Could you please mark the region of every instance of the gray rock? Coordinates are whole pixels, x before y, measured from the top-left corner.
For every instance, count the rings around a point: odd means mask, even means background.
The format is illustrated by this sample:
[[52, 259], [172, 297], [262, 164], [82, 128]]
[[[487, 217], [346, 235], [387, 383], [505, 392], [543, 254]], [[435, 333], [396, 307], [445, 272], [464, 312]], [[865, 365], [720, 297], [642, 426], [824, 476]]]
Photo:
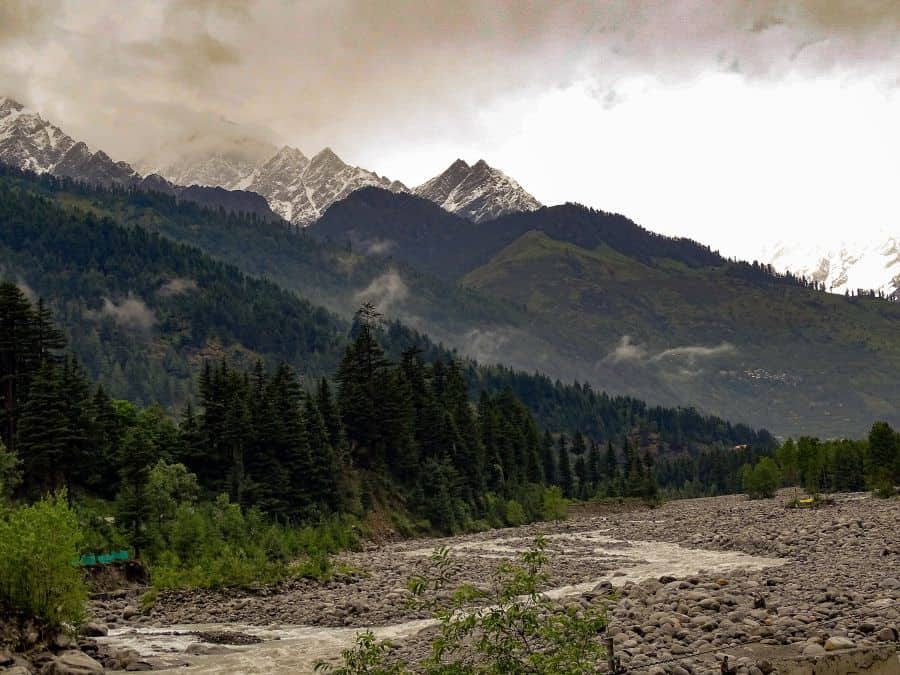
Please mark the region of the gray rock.
[[887, 627], [878, 631], [875, 635], [876, 639], [882, 642], [893, 642], [899, 640], [897, 629], [891, 627]]
[[833, 636], [827, 639], [823, 648], [827, 651], [832, 651], [855, 648], [856, 644], [852, 639], [845, 637], [837, 636]]
[[25, 667], [20, 665], [16, 665], [3, 671], [3, 675], [32, 675], [31, 671]]
[[815, 643], [809, 643], [803, 648], [802, 655], [807, 657], [811, 656], [815, 657], [820, 656], [827, 654], [826, 650], [822, 645]]
[[69, 651], [61, 654], [45, 665], [41, 671], [42, 675], [102, 675], [105, 671], [102, 665], [84, 653], [79, 651]]
[[108, 628], [104, 625], [98, 622], [89, 622], [82, 627], [81, 634], [88, 637], [100, 637], [108, 635]]

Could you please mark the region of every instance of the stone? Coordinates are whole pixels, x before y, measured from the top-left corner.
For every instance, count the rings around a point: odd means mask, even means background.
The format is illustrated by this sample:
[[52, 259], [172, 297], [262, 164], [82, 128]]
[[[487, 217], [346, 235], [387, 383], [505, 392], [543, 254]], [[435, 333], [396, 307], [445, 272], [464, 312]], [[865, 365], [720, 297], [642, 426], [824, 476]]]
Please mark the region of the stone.
[[103, 675], [105, 671], [102, 665], [87, 655], [79, 651], [69, 651], [61, 654], [45, 665], [41, 671], [42, 675]]
[[811, 642], [807, 643], [802, 652], [802, 655], [808, 657], [812, 656], [813, 657], [821, 656], [827, 654], [826, 650], [823, 646], [816, 643]]
[[887, 627], [878, 631], [875, 636], [878, 641], [885, 642], [894, 642], [900, 639], [897, 629], [891, 627]]
[[130, 619], [138, 614], [138, 609], [131, 605], [127, 605], [122, 612], [122, 617], [126, 620]]
[[8, 668], [3, 671], [3, 675], [32, 675], [31, 671], [27, 668], [21, 665], [17, 665], [10, 668]]
[[14, 658], [10, 652], [4, 649], [0, 649], [0, 667], [8, 666], [14, 663]]
[[89, 637], [102, 637], [108, 635], [108, 628], [104, 625], [98, 622], [89, 622], [82, 627], [81, 631], [82, 635]]
[[701, 608], [707, 610], [714, 611], [718, 611], [720, 607], [720, 603], [714, 598], [705, 598], [698, 603]]
[[823, 648], [827, 651], [832, 651], [855, 648], [856, 644], [852, 639], [845, 637], [837, 636], [833, 636], [827, 639]]
[[57, 650], [67, 650], [71, 649], [75, 646], [75, 642], [71, 635], [65, 632], [60, 632], [53, 638], [52, 647]]

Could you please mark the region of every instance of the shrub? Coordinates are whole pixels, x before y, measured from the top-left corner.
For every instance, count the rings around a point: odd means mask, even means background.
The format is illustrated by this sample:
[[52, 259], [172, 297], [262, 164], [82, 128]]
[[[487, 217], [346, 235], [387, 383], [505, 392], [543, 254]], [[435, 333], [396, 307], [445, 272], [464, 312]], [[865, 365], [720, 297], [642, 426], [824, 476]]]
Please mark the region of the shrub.
[[330, 555], [357, 545], [362, 532], [352, 516], [334, 517], [314, 525], [292, 526], [271, 522], [255, 507], [245, 510], [222, 495], [214, 503], [182, 503], [174, 512], [172, 518], [161, 523], [150, 560], [156, 588], [196, 587], [215, 588], [277, 582], [290, 577], [325, 578], [331, 573]]
[[754, 466], [745, 465], [742, 474], [744, 489], [752, 499], [773, 498], [780, 484], [780, 476], [778, 468], [774, 461], [768, 457], [764, 457]]
[[[549, 579], [544, 541], [539, 538], [530, 550], [521, 555], [519, 563], [502, 563], [497, 570], [494, 586], [485, 591], [467, 585], [447, 594], [447, 581], [453, 577], [453, 564], [445, 548], [433, 554], [428, 571], [410, 582], [414, 607], [429, 610], [438, 622], [438, 633], [432, 644], [432, 656], [414, 671], [435, 675], [511, 675], [517, 673], [533, 673], [537, 675], [602, 672], [606, 669], [605, 650], [601, 642], [606, 623], [605, 607], [574, 610], [544, 596], [540, 591]], [[376, 641], [370, 630], [357, 636], [356, 648], [342, 652], [342, 665], [335, 667], [323, 662], [316, 663], [316, 669], [336, 675], [396, 675], [414, 672], [393, 657], [389, 643]]]
[[6, 609], [45, 619], [52, 625], [77, 624], [83, 619], [87, 592], [81, 571], [75, 564], [82, 536], [75, 513], [68, 507], [65, 492], [46, 498], [30, 506], [24, 506], [8, 510], [0, 518], [0, 602]]
[[558, 522], [567, 518], [568, 502], [564, 497], [561, 490], [558, 486], [552, 486], [545, 489], [543, 495], [542, 519], [548, 521], [552, 520]]
[[507, 524], [514, 527], [522, 525], [527, 522], [526, 515], [522, 506], [515, 500], [511, 499], [506, 504], [506, 520]]

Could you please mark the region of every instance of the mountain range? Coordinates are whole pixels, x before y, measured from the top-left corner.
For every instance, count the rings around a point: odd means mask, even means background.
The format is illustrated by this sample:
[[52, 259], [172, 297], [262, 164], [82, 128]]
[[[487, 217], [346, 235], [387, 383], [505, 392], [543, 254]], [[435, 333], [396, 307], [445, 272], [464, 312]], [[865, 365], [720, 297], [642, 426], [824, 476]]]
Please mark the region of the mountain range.
[[780, 242], [765, 250], [761, 258], [780, 271], [789, 271], [824, 285], [826, 291], [840, 294], [873, 291], [900, 298], [900, 233], [885, 231], [879, 234], [869, 236], [864, 240], [848, 240], [835, 244], [816, 242]]
[[266, 159], [257, 162], [245, 156], [216, 152], [152, 169], [175, 183], [215, 186], [231, 190], [249, 190], [264, 196], [273, 211], [295, 226], [306, 227], [323, 215], [329, 207], [360, 188], [379, 187], [397, 193], [412, 193], [434, 202], [446, 210], [475, 222], [482, 222], [508, 213], [539, 208], [541, 204], [515, 181], [499, 170], [480, 160], [471, 166], [459, 158], [441, 174], [411, 190], [400, 181], [391, 180], [366, 169], [348, 164], [328, 147], [310, 158], [296, 148], [285, 146]]
[[[445, 212], [426, 200], [370, 188], [339, 202], [306, 231], [333, 244], [345, 243], [371, 256], [385, 256], [487, 297], [506, 302], [524, 312], [529, 337], [551, 344], [557, 358], [544, 357], [541, 367], [549, 372], [559, 362], [579, 371], [578, 376], [612, 391], [629, 391], [653, 401], [697, 405], [731, 418], [748, 420], [780, 432], [844, 434], [879, 416], [896, 417], [896, 382], [900, 379], [899, 304], [868, 297], [844, 297], [819, 291], [818, 286], [795, 276], [774, 274], [764, 265], [728, 260], [701, 243], [654, 234], [623, 216], [569, 204], [510, 214], [479, 225]], [[518, 333], [506, 340], [508, 352], [514, 353]]]
[[259, 195], [250, 191], [224, 190], [219, 187], [175, 184], [157, 174], [142, 175], [124, 161], [115, 161], [101, 150], [91, 151], [85, 142], [75, 140], [56, 126], [11, 98], [0, 98], [0, 162], [24, 170], [40, 174], [45, 173], [97, 185], [127, 187], [166, 193], [214, 208], [224, 208], [229, 211], [252, 213], [265, 219], [279, 219]]
[[[492, 200], [477, 200], [502, 183], [505, 209], [521, 202], [510, 195], [514, 181], [504, 181], [485, 163], [454, 162], [442, 175], [411, 191], [390, 183], [356, 189], [326, 207], [325, 203], [365, 171], [347, 165], [328, 149], [311, 158], [285, 147], [238, 179], [248, 166], [228, 157], [196, 167], [208, 178], [231, 176], [230, 188], [269, 181], [267, 192], [290, 198], [301, 190], [306, 196], [305, 208], [325, 209], [321, 216], [300, 231], [272, 222], [220, 213], [221, 200], [253, 192], [206, 186], [180, 187], [159, 176], [144, 177], [99, 152], [67, 156], [78, 143], [17, 104], [4, 101], [0, 121], [0, 161], [40, 174], [79, 178], [81, 182], [57, 184], [50, 179], [17, 179], [18, 189], [41, 193], [61, 208], [92, 212], [197, 248], [253, 277], [262, 277], [345, 317], [363, 301], [374, 301], [384, 313], [479, 361], [588, 382], [612, 393], [635, 395], [661, 405], [687, 405], [784, 434], [841, 435], [863, 431], [876, 417], [899, 423], [895, 402], [900, 370], [900, 304], [867, 297], [846, 298], [828, 293], [795, 276], [773, 274], [768, 266], [727, 260], [699, 242], [656, 235], [623, 216], [569, 204], [547, 208], [527, 201], [528, 209], [490, 218]], [[17, 256], [10, 253], [4, 267], [30, 279]], [[119, 288], [112, 310], [128, 302], [128, 288]], [[146, 191], [95, 189], [99, 186], [141, 186]], [[183, 204], [190, 199], [214, 210]], [[184, 164], [182, 180], [193, 178]], [[81, 175], [67, 166], [85, 167]]]

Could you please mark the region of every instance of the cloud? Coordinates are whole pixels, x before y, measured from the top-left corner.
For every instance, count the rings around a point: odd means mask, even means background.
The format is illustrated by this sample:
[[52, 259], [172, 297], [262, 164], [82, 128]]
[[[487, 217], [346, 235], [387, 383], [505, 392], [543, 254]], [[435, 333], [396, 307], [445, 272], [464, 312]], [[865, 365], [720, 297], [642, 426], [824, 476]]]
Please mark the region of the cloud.
[[664, 350], [653, 356], [651, 360], [656, 361], [661, 361], [667, 359], [678, 359], [692, 364], [703, 359], [707, 359], [734, 353], [736, 350], [732, 344], [724, 342], [712, 347], [704, 346], [683, 346]]
[[156, 315], [141, 299], [129, 294], [127, 298], [117, 303], [109, 298], [103, 298], [103, 305], [99, 314], [112, 318], [119, 326], [131, 331], [141, 333], [149, 333], [157, 321]]
[[16, 285], [31, 303], [35, 304], [39, 301], [39, 296], [35, 290], [23, 279], [20, 277], [15, 281]]
[[178, 278], [176, 277], [165, 282], [157, 291], [157, 295], [164, 297], [169, 297], [182, 294], [198, 289], [196, 281], [186, 278]]
[[701, 371], [702, 362], [736, 353], [737, 349], [731, 343], [723, 342], [714, 346], [690, 345], [668, 348], [652, 354], [645, 346], [635, 343], [629, 335], [624, 335], [616, 346], [604, 358], [602, 362], [616, 364], [629, 363], [641, 366], [648, 366], [653, 365], [660, 368], [664, 368], [672, 374], [688, 377], [698, 375]]
[[28, 41], [34, 38], [41, 39], [46, 38], [48, 26], [52, 23], [58, 11], [60, 2], [35, 2], [31, 0], [4, 0], [0, 5], [0, 43]]
[[365, 255], [384, 255], [388, 253], [396, 247], [396, 242], [389, 239], [374, 239], [359, 243], [360, 247], [365, 251]]
[[462, 350], [469, 356], [484, 364], [506, 362], [509, 355], [509, 350], [508, 346], [515, 335], [511, 329], [492, 329], [474, 328], [466, 333], [460, 342]]
[[370, 302], [375, 305], [380, 312], [386, 315], [393, 311], [406, 300], [409, 294], [409, 289], [399, 274], [392, 269], [377, 277], [365, 288], [355, 294], [354, 298], [357, 303]]
[[644, 361], [647, 354], [646, 348], [634, 343], [629, 335], [624, 335], [620, 340], [616, 347], [604, 357], [604, 361], [610, 363], [635, 362]]
[[130, 161], [167, 149], [174, 154], [183, 139], [248, 138], [261, 142], [291, 143], [312, 152], [327, 144], [344, 151], [395, 143], [399, 133], [410, 143], [449, 138], [461, 142], [478, 138], [483, 122], [477, 113], [501, 101], [586, 81], [610, 107], [620, 101], [619, 81], [640, 75], [677, 83], [712, 72], [735, 71], [755, 79], [861, 68], [896, 79], [900, 6], [895, 0], [757, 0], [722, 0], [714, 5], [694, 0], [571, 0], [555, 3], [532, 0], [429, 2], [347, 0], [296, 2], [189, 0], [131, 3], [108, 0], [27, 1], [7, 0], [0, 4], [0, 90], [23, 99], [93, 145]]

